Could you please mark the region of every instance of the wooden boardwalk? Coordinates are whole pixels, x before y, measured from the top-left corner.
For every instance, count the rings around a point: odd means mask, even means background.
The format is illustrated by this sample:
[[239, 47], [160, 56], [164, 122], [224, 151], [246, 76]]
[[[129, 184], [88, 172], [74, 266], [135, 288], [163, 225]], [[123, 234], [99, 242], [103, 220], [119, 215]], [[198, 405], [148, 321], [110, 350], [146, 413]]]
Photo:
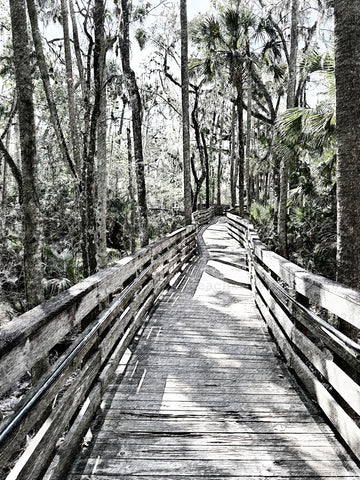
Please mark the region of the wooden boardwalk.
[[73, 466], [69, 480], [96, 480], [125, 479], [148, 480], [157, 478], [176, 479], [277, 479], [360, 479], [360, 470], [337, 440], [313, 404], [303, 393], [286, 369], [254, 303], [250, 289], [244, 251], [228, 236], [225, 222], [220, 219], [205, 231], [200, 246], [200, 255], [158, 305], [142, 333], [124, 373], [118, 373], [104, 400], [102, 408], [92, 428], [93, 438]]

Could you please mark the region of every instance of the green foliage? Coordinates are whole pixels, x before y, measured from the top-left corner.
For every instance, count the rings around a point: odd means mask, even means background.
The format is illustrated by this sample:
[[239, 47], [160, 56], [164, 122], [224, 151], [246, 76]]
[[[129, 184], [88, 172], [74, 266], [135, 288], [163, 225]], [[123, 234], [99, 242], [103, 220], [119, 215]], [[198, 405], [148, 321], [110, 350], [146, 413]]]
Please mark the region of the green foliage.
[[110, 200], [108, 208], [107, 231], [107, 243], [112, 250], [113, 258], [116, 250], [120, 258], [130, 253], [131, 247], [131, 235], [138, 236], [137, 227], [134, 233], [132, 232], [130, 220], [130, 204], [127, 198], [116, 197]]
[[260, 237], [266, 246], [270, 248], [274, 248], [276, 244], [276, 232], [274, 226], [274, 209], [273, 205], [263, 205], [259, 203], [254, 202], [251, 206], [250, 213], [251, 219], [258, 232]]
[[324, 198], [312, 199], [308, 200], [304, 206], [299, 206], [292, 210], [289, 221], [289, 238], [290, 256], [294, 261], [308, 270], [325, 275], [330, 278], [335, 278], [336, 270], [336, 225], [335, 202], [329, 204], [328, 199]]
[[60, 252], [58, 252], [54, 249], [46, 247], [44, 248], [45, 268], [45, 277], [43, 280], [43, 284], [45, 292], [48, 296], [53, 296], [67, 289], [81, 279], [73, 253], [67, 248]]
[[153, 241], [158, 239], [171, 232], [180, 228], [184, 225], [184, 216], [172, 209], [165, 210], [163, 209], [151, 209], [149, 212], [149, 231], [150, 237]]
[[3, 238], [0, 247], [0, 291], [4, 293], [8, 302], [18, 311], [21, 313], [24, 311], [25, 306], [23, 302], [22, 294], [24, 287], [23, 256], [23, 246], [20, 237], [14, 232], [8, 232], [7, 236]]
[[140, 28], [136, 30], [135, 37], [138, 43], [141, 50], [144, 49], [147, 39], [147, 34], [145, 30]]
[[151, 4], [148, 2], [146, 2], [139, 6], [135, 9], [132, 15], [133, 21], [138, 21], [142, 24], [145, 20], [151, 8]]
[[324, 53], [320, 53], [314, 49], [310, 50], [303, 58], [300, 62], [299, 66], [304, 77], [306, 77], [314, 73], [320, 74], [324, 81], [325, 90], [323, 93], [327, 95], [330, 104], [335, 105], [335, 99], [336, 90], [335, 79], [335, 60], [334, 47]]
[[317, 149], [320, 153], [325, 148], [330, 146], [334, 143], [335, 131], [335, 114], [334, 110], [331, 106], [322, 104], [317, 106], [316, 109], [297, 108], [289, 109], [277, 119], [278, 146], [285, 145], [291, 148], [298, 146], [312, 150]]

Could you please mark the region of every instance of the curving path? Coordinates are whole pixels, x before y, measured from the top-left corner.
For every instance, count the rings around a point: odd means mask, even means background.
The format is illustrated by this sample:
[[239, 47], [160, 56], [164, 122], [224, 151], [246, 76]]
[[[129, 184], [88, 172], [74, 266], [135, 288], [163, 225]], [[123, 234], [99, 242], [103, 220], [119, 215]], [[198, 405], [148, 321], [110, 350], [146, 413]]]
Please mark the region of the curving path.
[[92, 428], [93, 437], [74, 465], [68, 480], [110, 480], [197, 479], [286, 480], [360, 478], [360, 470], [337, 440], [315, 406], [307, 398], [283, 365], [275, 346], [255, 306], [250, 288], [244, 250], [228, 236], [225, 220], [219, 219], [204, 231], [200, 239], [199, 256], [166, 294], [153, 313], [139, 339], [124, 373], [119, 370]]

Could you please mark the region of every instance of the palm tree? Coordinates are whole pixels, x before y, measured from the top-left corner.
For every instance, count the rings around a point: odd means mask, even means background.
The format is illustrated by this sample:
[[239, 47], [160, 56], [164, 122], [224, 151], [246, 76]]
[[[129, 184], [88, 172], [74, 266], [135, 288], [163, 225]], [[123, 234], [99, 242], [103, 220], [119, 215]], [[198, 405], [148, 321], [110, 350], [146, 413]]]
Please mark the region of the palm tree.
[[[297, 107], [288, 109], [285, 113], [278, 117], [275, 128], [275, 141], [273, 147], [273, 153], [277, 158], [281, 158], [288, 165], [290, 176], [289, 204], [286, 205], [286, 210], [290, 207], [290, 224], [293, 230], [296, 223], [295, 207], [300, 209], [311, 201], [315, 204], [324, 193], [324, 189], [319, 179], [323, 177], [321, 172], [326, 164], [333, 163], [335, 154], [335, 102], [333, 85], [334, 75], [334, 60], [330, 51], [322, 55], [314, 50], [308, 53], [299, 64], [301, 77], [308, 76], [314, 72], [326, 74], [326, 84], [327, 93], [326, 100], [320, 103], [314, 108]], [[331, 178], [328, 202], [332, 205], [334, 178]], [[312, 182], [317, 187], [314, 192], [311, 187]], [[306, 175], [301, 174], [305, 169], [309, 169]], [[321, 272], [327, 274], [330, 272]]]
[[[217, 17], [211, 15], [202, 18], [193, 26], [192, 37], [193, 41], [204, 49], [204, 57], [193, 61], [194, 68], [201, 68], [204, 75], [210, 80], [217, 74], [224, 72], [235, 91], [235, 97], [234, 101], [237, 115], [238, 166], [239, 196], [239, 212], [241, 216], [244, 211], [244, 182], [245, 170], [243, 109], [248, 109], [248, 124], [247, 139], [250, 135], [251, 121], [252, 116], [273, 126], [276, 118], [276, 108], [267, 87], [261, 79], [258, 66], [263, 65], [264, 55], [267, 55], [266, 59], [269, 63], [271, 57], [276, 60], [280, 55], [277, 44], [274, 40], [276, 33], [271, 21], [256, 17], [253, 12], [240, 6], [238, 1], [235, 5], [222, 9]], [[262, 56], [256, 56], [252, 51], [251, 47], [252, 37], [257, 41], [263, 41], [264, 45]], [[249, 170], [246, 164], [246, 183], [247, 197], [249, 200]], [[247, 85], [247, 106], [244, 101], [246, 83]], [[274, 77], [278, 75], [280, 71], [274, 69]], [[268, 116], [262, 112], [269, 112]], [[272, 55], [268, 54], [271, 49]]]
[[239, 213], [243, 216], [244, 208], [244, 139], [243, 116], [244, 102], [243, 98], [244, 94], [244, 83], [246, 56], [246, 38], [247, 26], [250, 16], [247, 12], [237, 7], [229, 7], [220, 12], [217, 18], [210, 15], [200, 19], [195, 26], [192, 32], [192, 37], [193, 41], [204, 48], [204, 57], [197, 62], [197, 66], [201, 65], [204, 75], [210, 79], [214, 77], [216, 73], [225, 70], [229, 80], [235, 91], [236, 96], [235, 101], [237, 116], [238, 142], [238, 169], [239, 191]]

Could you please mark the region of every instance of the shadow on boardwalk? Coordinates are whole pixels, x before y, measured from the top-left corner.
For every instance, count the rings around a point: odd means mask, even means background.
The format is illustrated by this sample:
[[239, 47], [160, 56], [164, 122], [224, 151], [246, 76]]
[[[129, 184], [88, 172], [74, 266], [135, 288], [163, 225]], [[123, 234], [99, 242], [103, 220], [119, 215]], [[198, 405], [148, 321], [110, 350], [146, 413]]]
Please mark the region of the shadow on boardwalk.
[[70, 475], [70, 480], [151, 479], [243, 479], [319, 479], [360, 478], [359, 471], [313, 405], [305, 396], [284, 367], [253, 301], [248, 278], [245, 253], [227, 234], [225, 222], [220, 219], [202, 233], [199, 245], [200, 255], [157, 306], [141, 336], [124, 374], [116, 378], [93, 425], [94, 439], [81, 454]]

